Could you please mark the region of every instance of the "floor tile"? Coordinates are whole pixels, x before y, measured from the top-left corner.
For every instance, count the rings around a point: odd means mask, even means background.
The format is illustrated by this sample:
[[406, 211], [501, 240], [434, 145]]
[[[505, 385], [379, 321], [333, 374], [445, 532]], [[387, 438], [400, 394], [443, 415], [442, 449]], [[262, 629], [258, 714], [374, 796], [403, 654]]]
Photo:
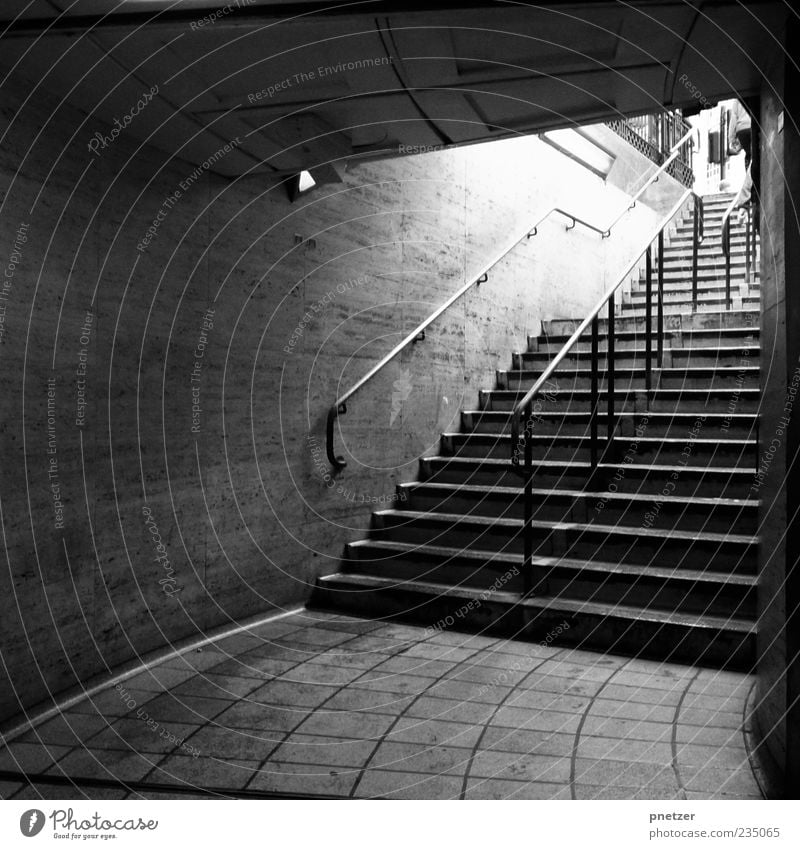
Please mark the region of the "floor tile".
[[469, 773], [470, 777], [483, 777], [507, 780], [536, 781], [551, 783], [569, 782], [571, 762], [570, 758], [536, 754], [526, 754], [489, 750], [481, 750], [475, 754]]
[[253, 778], [259, 767], [259, 762], [255, 760], [200, 758], [182, 755], [173, 755], [162, 761], [149, 777], [150, 781], [157, 783], [180, 783], [199, 788], [209, 787], [241, 789]]
[[365, 765], [375, 749], [376, 743], [371, 740], [342, 740], [337, 738], [302, 734], [291, 734], [272, 755], [274, 760], [288, 763], [315, 764], [321, 766], [361, 767]]
[[476, 745], [483, 730], [482, 726], [478, 725], [437, 720], [429, 720], [405, 716], [399, 718], [398, 723], [390, 730], [387, 740], [394, 742], [402, 742], [417, 743], [427, 745], [443, 745], [471, 749]]
[[161, 758], [161, 754], [151, 754], [126, 751], [115, 751], [103, 749], [86, 749], [72, 751], [47, 770], [48, 774], [68, 777], [75, 781], [81, 778], [97, 778], [121, 781], [137, 781], [142, 779]]
[[113, 723], [114, 724], [87, 738], [84, 744], [96, 749], [104, 749], [124, 751], [129, 750], [151, 753], [167, 753], [201, 727], [195, 724], [171, 722], [161, 724], [149, 722], [144, 719], [122, 717]]
[[570, 787], [562, 783], [554, 783], [474, 778], [468, 782], [468, 788], [464, 798], [469, 799], [501, 800], [506, 799], [529, 800], [554, 800], [571, 799]]
[[296, 729], [299, 733], [335, 736], [351, 740], [379, 738], [385, 733], [394, 721], [394, 717], [374, 714], [361, 714], [346, 712], [335, 713], [331, 712], [317, 712], [309, 717]]
[[462, 778], [453, 776], [405, 773], [374, 769], [366, 772], [355, 793], [356, 798], [424, 799], [429, 800], [438, 800], [459, 799], [462, 787]]
[[426, 746], [421, 744], [386, 741], [378, 746], [370, 762], [370, 769], [397, 770], [406, 772], [463, 775], [468, 765], [471, 752], [463, 748], [440, 745]]
[[13, 742], [0, 750], [0, 770], [18, 772], [35, 773], [42, 772], [68, 752], [71, 747], [52, 744], [41, 744], [33, 742]]
[[359, 774], [358, 769], [323, 767], [270, 761], [255, 774], [248, 788], [250, 790], [272, 793], [348, 797]]

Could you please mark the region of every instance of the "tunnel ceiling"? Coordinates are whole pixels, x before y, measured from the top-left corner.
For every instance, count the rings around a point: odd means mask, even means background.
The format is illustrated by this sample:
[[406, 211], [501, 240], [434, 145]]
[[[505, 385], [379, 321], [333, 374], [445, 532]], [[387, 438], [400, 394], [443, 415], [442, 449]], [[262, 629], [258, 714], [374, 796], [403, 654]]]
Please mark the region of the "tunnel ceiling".
[[440, 146], [472, 143], [669, 107], [758, 92], [762, 71], [782, 39], [786, 9], [782, 4], [725, 2], [551, 3], [532, 8], [518, 3], [425, 3], [369, 2], [181, 2], [98, 0], [4, 0], [1, 66], [29, 84], [29, 98], [47, 90], [86, 112], [86, 133], [108, 134], [108, 125], [193, 163], [202, 164], [231, 142], [235, 146], [210, 167], [221, 174], [287, 173], [357, 156], [383, 156]]

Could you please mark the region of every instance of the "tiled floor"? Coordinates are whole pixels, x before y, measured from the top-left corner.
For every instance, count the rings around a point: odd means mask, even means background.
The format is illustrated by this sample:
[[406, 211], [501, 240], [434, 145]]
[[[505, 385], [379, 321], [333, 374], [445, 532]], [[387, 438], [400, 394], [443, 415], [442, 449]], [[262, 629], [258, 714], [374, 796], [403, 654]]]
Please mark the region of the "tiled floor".
[[[7, 798], [153, 798], [287, 794], [432, 799], [761, 798], [749, 764], [742, 728], [745, 703], [753, 681], [744, 675], [541, 646], [536, 644], [355, 619], [306, 610], [169, 660], [32, 729], [0, 750], [0, 770], [34, 775], [31, 786], [6, 777], [0, 780], [0, 796]], [[68, 777], [75, 784], [49, 783], [46, 776]]]

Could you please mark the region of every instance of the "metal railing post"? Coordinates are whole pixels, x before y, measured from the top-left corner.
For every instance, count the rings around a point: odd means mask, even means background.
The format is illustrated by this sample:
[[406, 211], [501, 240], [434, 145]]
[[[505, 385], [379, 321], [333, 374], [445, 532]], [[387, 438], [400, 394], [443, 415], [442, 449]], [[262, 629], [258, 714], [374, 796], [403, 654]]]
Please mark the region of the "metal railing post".
[[650, 244], [646, 252], [646, 281], [645, 334], [645, 387], [648, 394], [651, 388], [652, 376], [652, 252]]
[[664, 334], [663, 305], [664, 281], [664, 232], [663, 229], [659, 232], [658, 239], [658, 291], [657, 314], [657, 327], [658, 331], [657, 340], [657, 360], [659, 369], [663, 366]]
[[528, 596], [534, 592], [535, 584], [533, 572], [533, 534], [532, 530], [533, 502], [532, 440], [530, 430], [530, 426], [532, 414], [532, 400], [525, 408], [525, 424], [524, 436], [525, 442], [524, 465], [524, 525], [523, 532], [524, 536], [523, 543], [524, 550], [523, 577], [523, 591]]
[[598, 462], [598, 423], [599, 401], [598, 381], [599, 361], [599, 320], [597, 314], [592, 318], [591, 335], [591, 387], [590, 410], [590, 460], [592, 470], [596, 469]]
[[697, 196], [695, 194], [693, 217], [693, 243], [692, 266], [692, 289], [693, 293], [692, 297], [693, 301], [692, 310], [694, 313], [697, 309], [698, 267], [699, 226], [699, 208]]
[[606, 451], [610, 452], [613, 445], [613, 438], [615, 427], [614, 409], [615, 403], [615, 296], [613, 291], [608, 298], [608, 347], [606, 379], [608, 421], [607, 426], [607, 442]]
[[746, 230], [745, 234], [746, 238], [745, 247], [745, 283], [748, 288], [748, 294], [751, 281], [751, 215], [750, 208], [748, 205], [746, 212]]

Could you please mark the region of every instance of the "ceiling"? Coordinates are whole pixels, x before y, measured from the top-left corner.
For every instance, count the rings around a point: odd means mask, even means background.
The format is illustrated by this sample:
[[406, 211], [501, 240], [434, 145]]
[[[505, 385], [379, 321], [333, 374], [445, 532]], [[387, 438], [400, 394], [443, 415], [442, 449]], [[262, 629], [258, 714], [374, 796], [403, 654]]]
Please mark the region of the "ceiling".
[[788, 8], [780, 2], [631, 2], [546, 3], [533, 7], [517, 2], [387, 2], [383, 0], [266, 2], [245, 0], [4, 0], [0, 9], [0, 67], [30, 82], [32, 97], [40, 87], [85, 111], [87, 131], [100, 131], [129, 115], [144, 92], [156, 88], [156, 95], [129, 120], [125, 133], [198, 165], [236, 138], [235, 149], [215, 161], [210, 169], [228, 175], [271, 172], [281, 175], [355, 157], [395, 155], [426, 148], [477, 142], [693, 103], [758, 92], [764, 64], [777, 54]]

